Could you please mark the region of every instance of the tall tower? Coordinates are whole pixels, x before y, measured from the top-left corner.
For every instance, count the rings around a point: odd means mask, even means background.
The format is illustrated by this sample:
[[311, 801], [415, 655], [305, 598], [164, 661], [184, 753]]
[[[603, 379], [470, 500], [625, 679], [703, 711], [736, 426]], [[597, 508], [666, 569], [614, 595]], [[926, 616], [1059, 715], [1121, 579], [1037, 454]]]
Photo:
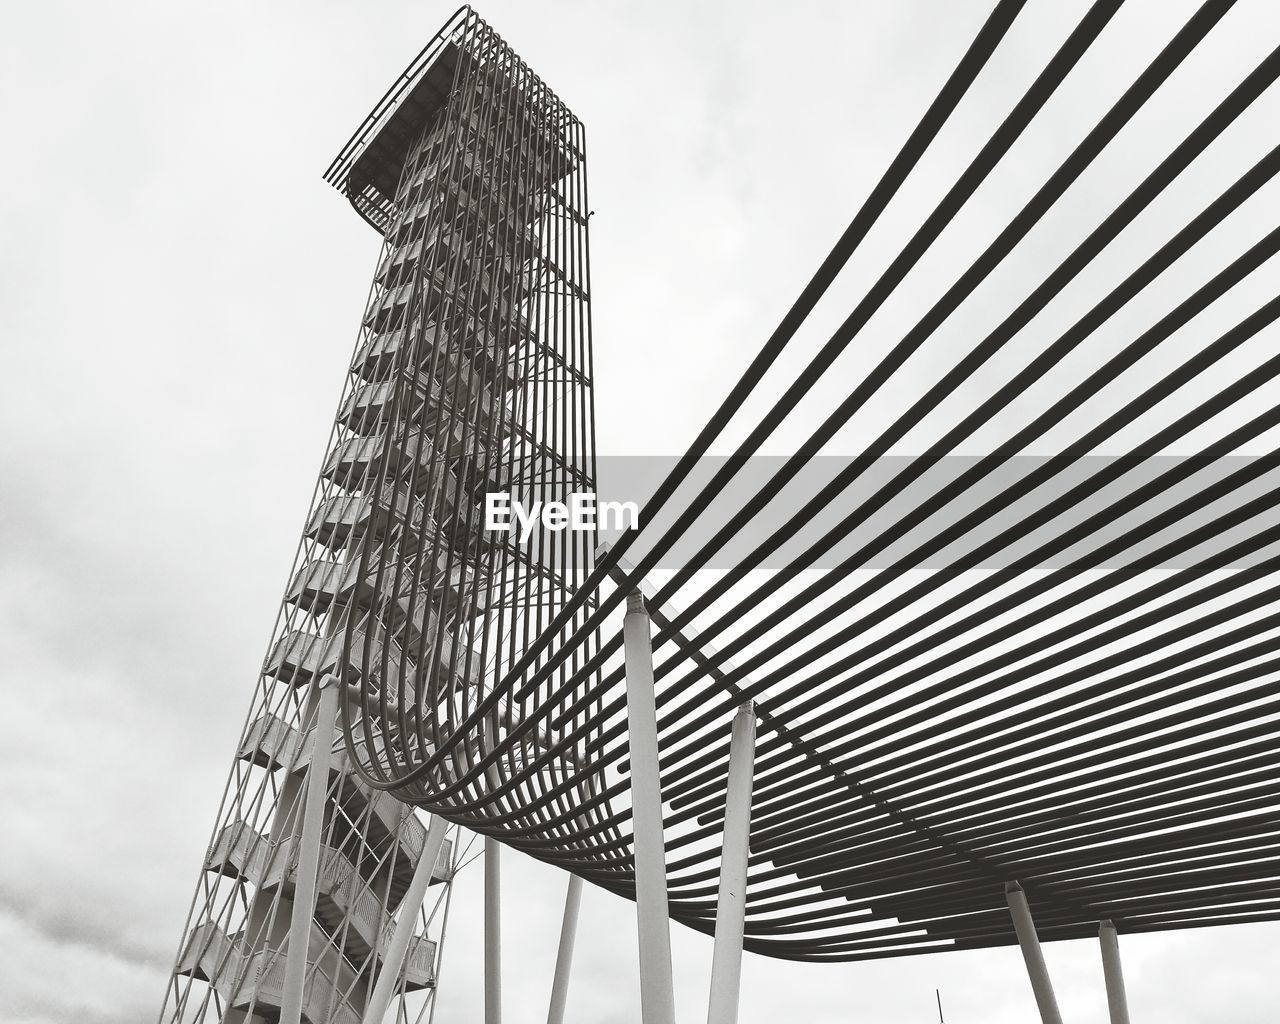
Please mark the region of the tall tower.
[[[484, 530], [484, 494], [498, 490], [528, 504], [595, 488], [583, 127], [561, 102], [468, 7], [442, 29], [365, 121], [325, 175], [385, 240], [300, 549], [222, 800], [159, 1020], [357, 1024], [368, 1017], [370, 996], [390, 979], [396, 1020], [426, 1020], [432, 1011], [448, 892], [459, 858], [441, 829], [357, 771], [343, 725], [376, 749], [393, 732], [399, 744], [468, 711], [553, 616], [591, 567], [595, 536], [589, 531], [538, 530], [531, 539]], [[494, 732], [517, 723], [521, 709], [504, 705], [495, 715]], [[416, 922], [402, 956], [393, 941], [406, 920]]]

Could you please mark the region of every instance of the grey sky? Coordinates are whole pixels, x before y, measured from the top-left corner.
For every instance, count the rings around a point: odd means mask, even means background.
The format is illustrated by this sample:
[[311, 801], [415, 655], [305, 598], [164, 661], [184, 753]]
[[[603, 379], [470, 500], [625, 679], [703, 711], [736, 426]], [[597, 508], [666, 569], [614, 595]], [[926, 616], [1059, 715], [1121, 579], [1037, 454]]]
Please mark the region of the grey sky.
[[[426, 3], [50, 3], [10, 10], [0, 40], [0, 98], [7, 148], [0, 300], [6, 372], [0, 382], [0, 663], [9, 713], [0, 717], [0, 1019], [15, 1024], [115, 1024], [153, 1018], [332, 420], [380, 240], [319, 177], [352, 128], [454, 8]], [[611, 455], [680, 452], [781, 315], [883, 169], [990, 8], [985, 2], [607, 3], [494, 0], [478, 10], [581, 116], [588, 130], [599, 449]], [[923, 353], [921, 366], [961, 344], [1028, 289], [1250, 67], [1280, 40], [1280, 15], [1271, 0], [1242, 0], [1193, 61], [1071, 195], [1072, 200]], [[1131, 0], [1066, 88], [841, 367], [854, 375], [888, 345], [1061, 158], [1195, 6], [1185, 0]], [[743, 1024], [776, 1020], [929, 1022], [940, 986], [950, 1023], [1014, 1024], [1035, 1013], [1016, 951], [998, 950], [825, 968], [749, 958]], [[781, 370], [796, 370], [966, 160], [1085, 8], [1081, 1], [1034, 0], [906, 193], [856, 258]], [[1122, 938], [1135, 1021], [1277, 1020], [1280, 998], [1270, 976], [1280, 925]], [[1273, 89], [1099, 267], [1044, 315], [1053, 324], [1077, 310], [1274, 143], [1280, 100]], [[544, 1014], [564, 879], [552, 869], [507, 857], [507, 1018], [531, 1022]], [[569, 1020], [612, 1023], [639, 1019], [631, 906], [587, 890]], [[479, 1019], [479, 880], [462, 875], [451, 920], [438, 1022]], [[1178, 285], [1197, 282], [1278, 220], [1280, 192], [1272, 183], [1174, 275]], [[1102, 1019], [1101, 974], [1092, 942], [1048, 949], [1067, 1020]], [[678, 929], [675, 959], [681, 1019], [705, 1013], [710, 941]], [[893, 409], [874, 405], [835, 446], [852, 451]], [[1111, 339], [1145, 326], [1164, 301], [1152, 298], [1119, 318]], [[1274, 294], [1274, 265], [1241, 291], [1237, 313]], [[818, 414], [789, 423], [769, 450], [785, 453]], [[894, 386], [909, 391], [928, 375], [911, 363]], [[840, 375], [818, 391], [828, 407], [839, 394]]]

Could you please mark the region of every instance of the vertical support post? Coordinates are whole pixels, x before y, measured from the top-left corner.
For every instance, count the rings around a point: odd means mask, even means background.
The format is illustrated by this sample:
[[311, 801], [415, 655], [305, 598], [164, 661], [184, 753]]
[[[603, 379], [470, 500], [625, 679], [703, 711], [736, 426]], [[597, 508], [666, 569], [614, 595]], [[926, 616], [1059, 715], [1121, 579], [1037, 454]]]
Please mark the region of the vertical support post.
[[576, 935], [576, 930], [581, 898], [582, 879], [576, 875], [570, 874], [565, 900], [565, 905], [549, 1010], [546, 1024], [563, 1024], [570, 972]]
[[624, 622], [624, 642], [630, 758], [635, 882], [638, 925], [641, 993], [641, 1015], [643, 1024], [675, 1024], [675, 1020], [664, 840], [659, 774], [655, 695], [650, 620], [640, 592], [629, 594]]
[[725, 817], [718, 893], [708, 1017], [708, 1024], [736, 1024], [739, 1004], [742, 950], [744, 931], [756, 723], [753, 702], [747, 701], [739, 708], [733, 723], [729, 758]]
[[440, 855], [447, 829], [447, 822], [438, 815], [432, 814], [427, 837], [408, 889], [400, 904], [394, 930], [383, 957], [383, 963], [364, 1013], [363, 1024], [381, 1024], [388, 1008], [413, 934], [416, 921]]
[[501, 1024], [501, 906], [500, 902], [501, 848], [499, 843], [491, 837], [486, 837], [484, 849], [484, 1016], [485, 1024]]
[[1019, 882], [1011, 882], [1006, 884], [1006, 897], [1019, 943], [1043, 1024], [1062, 1024], [1062, 1020], [1025, 894]]
[[292, 906], [280, 1019], [281, 1024], [300, 1024], [310, 940], [315, 909], [320, 847], [331, 760], [332, 742], [341, 687], [334, 675], [326, 674], [318, 682], [319, 697], [314, 725], [312, 753], [303, 805]]
[[1111, 1024], [1130, 1024], [1126, 993], [1120, 957], [1117, 931], [1112, 920], [1104, 920], [1100, 922], [1099, 937], [1109, 1015]]

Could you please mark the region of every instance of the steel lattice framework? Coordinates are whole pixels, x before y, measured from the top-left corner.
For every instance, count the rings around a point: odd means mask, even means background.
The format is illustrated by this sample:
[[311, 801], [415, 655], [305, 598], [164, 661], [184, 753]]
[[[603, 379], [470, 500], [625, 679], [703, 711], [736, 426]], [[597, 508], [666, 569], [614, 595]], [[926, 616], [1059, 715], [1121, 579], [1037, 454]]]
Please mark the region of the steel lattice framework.
[[[1279, 357], [1274, 354], [1280, 297], [1251, 298], [1280, 249], [1280, 227], [1264, 225], [1232, 252], [1204, 243], [1280, 173], [1280, 144], [1196, 206], [1175, 188], [1280, 78], [1280, 46], [1238, 80], [1109, 210], [986, 327], [940, 357], [933, 341], [1163, 90], [1236, 4], [1205, 1], [1042, 182], [886, 351], [851, 380], [837, 366], [1103, 35], [1125, 0], [1097, 0], [817, 353], [777, 387], [798, 332], [929, 150], [1018, 17], [1026, 0], [1000, 0], [840, 239], [628, 532], [610, 547], [590, 533], [538, 528], [530, 545], [484, 529], [481, 500], [490, 491], [544, 504], [596, 486], [584, 143], [581, 124], [469, 7], [457, 13], [371, 113], [326, 174], [386, 241], [292, 583], [226, 795], [162, 1020], [271, 1017], [281, 1009], [292, 891], [316, 890], [301, 1015], [311, 1021], [377, 1019], [381, 960], [408, 931], [387, 937], [407, 884], [397, 864], [432, 866], [442, 821], [466, 827], [630, 898], [655, 841], [674, 920], [711, 932], [730, 814], [730, 720], [755, 715], [744, 947], [776, 957], [837, 962], [1016, 942], [1010, 893], [1025, 893], [1044, 939], [1083, 937], [1105, 920], [1131, 932], [1280, 919], [1280, 558]], [[875, 403], [892, 413], [832, 478], [805, 492], [804, 468]], [[780, 427], [801, 420], [807, 436], [743, 501], [718, 502]], [[435, 980], [428, 899], [404, 967], [390, 971], [399, 994]], [[635, 730], [636, 651], [654, 659], [656, 744]], [[1067, 317], [1054, 302], [1084, 273], [1119, 266], [1100, 296]], [[1135, 261], [1117, 241], [1158, 205], [1161, 242]], [[743, 438], [705, 481], [700, 460], [724, 437]], [[320, 863], [308, 867], [305, 821], [323, 830]], [[791, 506], [773, 528], [741, 541], [784, 498]], [[908, 441], [917, 457], [866, 483]], [[836, 408], [815, 416], [816, 394], [835, 380]], [[1162, 310], [1141, 328], [1111, 337], [1153, 303]], [[656, 824], [644, 808], [646, 786], [661, 797]], [[693, 549], [657, 586], [671, 551]], [[978, 437], [985, 452], [953, 467]], [[760, 572], [782, 550], [785, 568]]]
[[[413, 677], [393, 668], [371, 630], [349, 640], [366, 686], [343, 713], [349, 753], [365, 782], [628, 896], [635, 894], [632, 787], [620, 605], [698, 523], [711, 535], [648, 599], [658, 677], [658, 746], [671, 917], [709, 932], [716, 910], [731, 715], [753, 699], [761, 728], [752, 811], [746, 947], [772, 956], [846, 960], [1013, 943], [1005, 890], [1021, 884], [1049, 940], [1090, 934], [1102, 918], [1134, 932], [1280, 917], [1276, 543], [1274, 453], [1235, 460], [1279, 426], [1273, 329], [1280, 298], [1237, 314], [1239, 288], [1280, 248], [1280, 229], [1271, 229], [1189, 292], [1164, 290], [1167, 313], [1111, 351], [1085, 344], [1138, 296], [1160, 291], [1169, 270], [1280, 171], [1280, 149], [1272, 150], [1221, 193], [1169, 226], [1165, 240], [1078, 318], [1030, 341], [1026, 328], [1280, 77], [1280, 50], [1248, 70], [1205, 118], [1185, 124], [1185, 137], [986, 335], [971, 338], [922, 393], [885, 392], [900, 369], [1049, 212], [1235, 6], [1222, 0], [1205, 3], [887, 355], [844, 389], [848, 394], [749, 501], [724, 512], [715, 499], [771, 434], [797, 410], [1105, 31], [1123, 0], [1098, 0], [836, 332], [758, 420], [743, 422], [742, 408], [925, 152], [1024, 5], [1002, 0], [826, 261], [646, 508], [641, 526], [603, 553], [565, 604], [477, 676]], [[779, 528], [709, 582], [698, 573], [777, 498], [858, 410], [885, 393], [896, 395], [893, 421]], [[854, 504], [847, 489], [922, 423], [930, 431], [922, 456]], [[937, 410], [998, 353], [1013, 360], [1012, 374], [949, 423]], [[1019, 422], [1014, 402], [1077, 352], [1088, 352], [1089, 369]], [[829, 507], [838, 521], [764, 584], [752, 571]], [[934, 470], [981, 427], [1017, 424], [959, 476], [940, 480]], [[430, 544], [395, 565], [365, 554], [362, 566], [402, 578], [389, 592], [404, 601], [437, 549]], [[731, 427], [746, 438], [707, 484], [694, 483], [696, 461]], [[881, 509], [897, 512], [832, 569], [821, 560]], [[429, 663], [467, 664], [486, 643], [473, 637], [467, 649], [435, 650]], [[1130, 456], [1091, 463], [1085, 458], [1137, 432]], [[1014, 459], [1045, 436], [1065, 439], [1041, 462]], [[550, 167], [577, 155], [548, 130], [544, 152]], [[1201, 391], [1207, 373], [1232, 357], [1229, 383]], [[1205, 329], [1205, 309], [1234, 317], [1227, 331]], [[1195, 457], [1158, 460], [1194, 437]], [[354, 170], [337, 179], [358, 192]]]
[[[170, 1021], [299, 1019], [340, 1024], [381, 1016], [375, 982], [390, 978], [399, 1020], [430, 1019], [451, 881], [462, 858], [402, 801], [365, 781], [349, 759], [324, 692], [377, 701], [358, 727], [361, 741], [382, 752], [410, 750], [425, 721], [440, 729], [465, 719], [533, 637], [544, 631], [592, 567], [592, 536], [545, 537], [528, 546], [497, 541], [480, 528], [483, 493], [499, 485], [529, 501], [545, 493], [592, 489], [594, 469], [583, 137], [580, 123], [484, 22], [465, 7], [438, 34], [361, 128], [328, 173], [385, 241], [294, 571], [227, 786], [160, 1019]], [[590, 645], [556, 672], [562, 683], [576, 677]], [[519, 711], [505, 704], [492, 719], [492, 729], [509, 729]], [[405, 949], [398, 949], [395, 931], [404, 920], [417, 923]], [[569, 630], [584, 624], [590, 605], [569, 616]], [[414, 890], [419, 876], [434, 886], [435, 897]]]

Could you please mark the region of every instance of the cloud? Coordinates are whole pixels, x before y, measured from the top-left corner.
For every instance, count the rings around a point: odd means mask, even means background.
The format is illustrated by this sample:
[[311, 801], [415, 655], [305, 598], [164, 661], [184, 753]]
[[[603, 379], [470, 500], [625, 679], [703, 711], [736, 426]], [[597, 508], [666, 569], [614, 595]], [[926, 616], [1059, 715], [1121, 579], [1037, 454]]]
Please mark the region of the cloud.
[[142, 963], [113, 951], [107, 942], [86, 942], [49, 932], [0, 906], [0, 948], [6, 952], [0, 960], [0, 1004], [6, 1021], [18, 1024], [120, 1024], [151, 1018], [157, 1004], [157, 973], [154, 964]]

